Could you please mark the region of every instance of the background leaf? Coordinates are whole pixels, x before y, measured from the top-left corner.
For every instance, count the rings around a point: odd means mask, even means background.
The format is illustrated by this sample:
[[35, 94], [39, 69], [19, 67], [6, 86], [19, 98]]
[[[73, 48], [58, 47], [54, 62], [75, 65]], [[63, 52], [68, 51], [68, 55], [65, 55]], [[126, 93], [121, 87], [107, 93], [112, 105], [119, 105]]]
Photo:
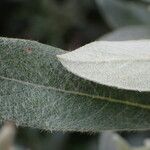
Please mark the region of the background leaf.
[[126, 141], [118, 134], [110, 131], [106, 131], [102, 133], [100, 137], [101, 137], [100, 140], [100, 146], [99, 150], [132, 150], [128, 144], [127, 141]]
[[97, 4], [99, 5], [100, 9], [102, 9], [106, 18], [106, 19], [110, 26], [114, 28], [119, 27], [130, 25], [145, 24], [145, 25], [148, 24], [149, 26], [150, 22], [150, 9], [149, 11], [150, 2], [146, 1], [134, 0], [96, 0]]
[[149, 143], [149, 139], [144, 140], [141, 146], [131, 146], [130, 143], [129, 143], [123, 138], [118, 134], [110, 131], [106, 131], [102, 133], [101, 136], [100, 141], [100, 145], [99, 150], [150, 150]]
[[128, 26], [119, 28], [116, 30], [112, 32], [105, 35], [98, 40], [113, 41], [118, 41], [133, 40], [149, 39], [150, 39], [150, 26], [140, 25], [135, 25], [137, 26], [131, 25], [133, 26]]
[[150, 93], [145, 93], [120, 90], [99, 85], [95, 83], [79, 78], [65, 70], [55, 56], [64, 52], [64, 51], [32, 41], [2, 38], [0, 40], [0, 121], [11, 120], [15, 121], [17, 125], [34, 127], [42, 129], [51, 130], [74, 131], [88, 131], [95, 132], [108, 129], [115, 130], [148, 129], [150, 121], [149, 114], [150, 116], [149, 101]]

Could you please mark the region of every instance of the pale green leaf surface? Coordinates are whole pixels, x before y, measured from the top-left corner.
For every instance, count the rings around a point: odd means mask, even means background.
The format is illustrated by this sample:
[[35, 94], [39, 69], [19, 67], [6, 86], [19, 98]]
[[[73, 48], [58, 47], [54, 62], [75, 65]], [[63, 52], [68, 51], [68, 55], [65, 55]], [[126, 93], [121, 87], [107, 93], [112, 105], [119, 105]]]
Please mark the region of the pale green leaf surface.
[[150, 119], [150, 103], [149, 99], [150, 95], [149, 93], [145, 93], [130, 91], [125, 91], [100, 85], [80, 78], [67, 71], [60, 63], [57, 59], [56, 55], [64, 53], [64, 51], [32, 41], [14, 39], [0, 38], [0, 122], [11, 120], [15, 121], [17, 125], [33, 127], [49, 130], [76, 131], [88, 131], [95, 132], [108, 129], [114, 130], [141, 129], [149, 129]]
[[66, 68], [73, 73], [79, 76], [89, 80], [91, 81], [98, 82], [97, 83], [124, 89], [142, 91], [150, 91], [150, 40], [133, 40], [131, 41], [97, 41], [86, 45], [78, 49], [68, 53], [61, 55], [58, 56], [59, 59]]
[[140, 25], [130, 25], [132, 26], [128, 26], [119, 28], [116, 30], [112, 32], [105, 35], [98, 40], [111, 41], [120, 41], [131, 40], [135, 40], [150, 39], [150, 26]]

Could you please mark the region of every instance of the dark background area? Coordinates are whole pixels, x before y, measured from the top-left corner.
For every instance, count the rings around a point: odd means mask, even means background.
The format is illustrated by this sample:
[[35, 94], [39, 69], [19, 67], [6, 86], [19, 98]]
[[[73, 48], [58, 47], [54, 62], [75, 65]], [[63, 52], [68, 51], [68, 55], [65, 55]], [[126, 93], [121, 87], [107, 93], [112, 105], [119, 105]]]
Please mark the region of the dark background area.
[[0, 0], [0, 16], [1, 20], [0, 27], [0, 35], [2, 36], [27, 39], [36, 40], [40, 42], [61, 48], [66, 50], [73, 49], [92, 41], [98, 38], [102, 35], [111, 30], [106, 23], [99, 10], [94, 0], [31, 0]]

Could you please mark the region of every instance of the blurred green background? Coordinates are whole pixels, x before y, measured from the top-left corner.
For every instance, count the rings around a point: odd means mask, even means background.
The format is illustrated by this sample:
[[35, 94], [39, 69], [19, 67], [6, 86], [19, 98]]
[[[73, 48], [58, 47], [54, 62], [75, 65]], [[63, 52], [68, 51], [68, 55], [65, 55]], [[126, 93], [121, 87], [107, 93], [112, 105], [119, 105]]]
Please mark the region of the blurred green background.
[[[149, 0], [0, 0], [0, 36], [18, 38], [29, 39], [34, 40], [57, 47], [61, 48], [65, 50], [72, 50], [77, 48], [85, 44], [93, 41], [99, 38], [105, 34], [110, 32], [119, 27], [130, 25], [148, 25], [150, 22]], [[99, 148], [100, 134], [92, 133], [68, 133], [44, 131], [38, 129], [24, 128], [19, 127], [18, 130], [16, 140], [16, 144], [20, 150], [28, 150], [26, 149], [35, 150], [98, 150]], [[131, 144], [136, 145], [141, 145], [144, 138], [150, 136], [149, 132], [122, 132], [121, 135], [127, 139]]]
[[13, 37], [29, 39], [35, 40], [58, 47], [64, 49], [72, 49], [80, 46], [86, 43], [94, 40], [105, 33], [107, 33], [110, 29], [99, 11], [97, 6], [94, 0], [0, 0], [0, 16], [1, 20], [0, 27], [0, 32], [1, 36]]

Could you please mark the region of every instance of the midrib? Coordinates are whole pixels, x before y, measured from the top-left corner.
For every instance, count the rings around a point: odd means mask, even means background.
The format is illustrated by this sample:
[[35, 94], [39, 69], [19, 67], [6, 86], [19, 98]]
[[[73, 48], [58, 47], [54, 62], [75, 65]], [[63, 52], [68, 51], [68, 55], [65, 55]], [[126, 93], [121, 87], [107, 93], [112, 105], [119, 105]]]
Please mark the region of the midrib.
[[82, 96], [89, 97], [89, 98], [102, 100], [114, 103], [117, 103], [130, 106], [136, 107], [148, 110], [150, 110], [150, 105], [141, 104], [139, 103], [135, 103], [125, 100], [124, 101], [122, 100], [112, 98], [108, 97], [92, 95], [85, 93], [72, 91], [60, 89], [53, 87], [41, 85], [28, 82], [15, 79], [2, 76], [0, 76], [1, 79], [15, 82], [22, 84], [27, 85], [33, 86], [37, 88], [41, 88], [48, 89], [64, 93], [69, 94], [77, 95], [78, 96]]

